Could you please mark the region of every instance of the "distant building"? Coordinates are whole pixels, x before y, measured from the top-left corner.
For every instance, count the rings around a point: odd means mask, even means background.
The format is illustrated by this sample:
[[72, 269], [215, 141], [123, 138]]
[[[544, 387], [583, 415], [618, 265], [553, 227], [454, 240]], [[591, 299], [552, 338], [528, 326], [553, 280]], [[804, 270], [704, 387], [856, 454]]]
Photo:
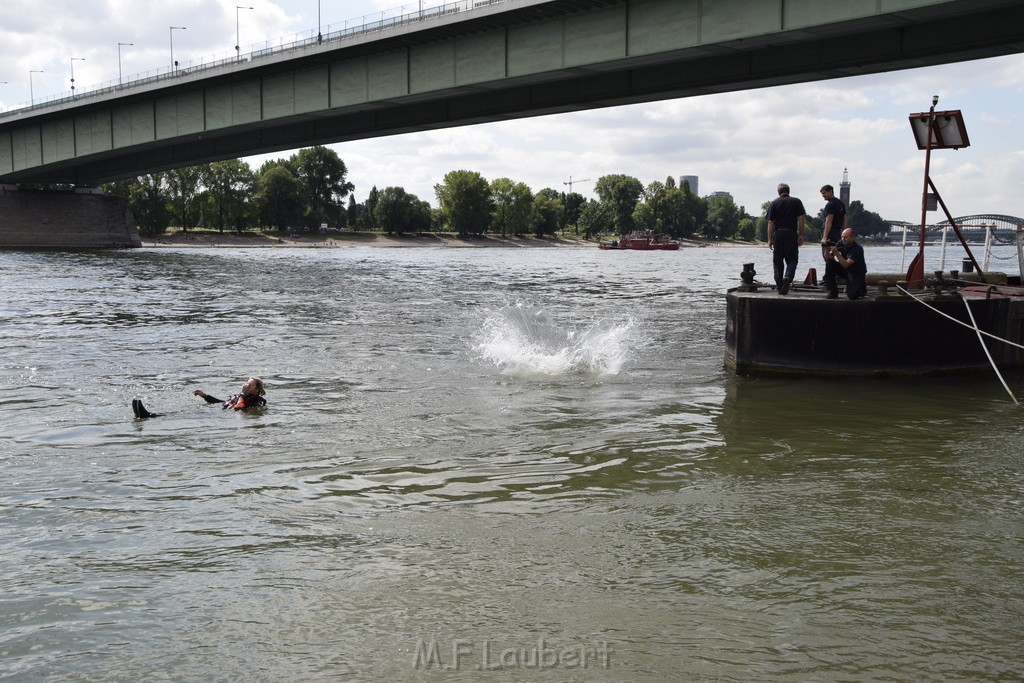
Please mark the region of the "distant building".
[[840, 185], [840, 190], [839, 197], [845, 206], [849, 207], [850, 203], [851, 185], [848, 179], [848, 172], [846, 168], [844, 168], [843, 175], [843, 179]]
[[735, 201], [731, 193], [724, 191], [715, 191], [706, 196], [707, 199], [718, 197], [725, 197], [729, 199]]
[[684, 182], [688, 183], [692, 193], [699, 196], [698, 191], [698, 176], [694, 175], [683, 175], [679, 177], [679, 189], [683, 187]]

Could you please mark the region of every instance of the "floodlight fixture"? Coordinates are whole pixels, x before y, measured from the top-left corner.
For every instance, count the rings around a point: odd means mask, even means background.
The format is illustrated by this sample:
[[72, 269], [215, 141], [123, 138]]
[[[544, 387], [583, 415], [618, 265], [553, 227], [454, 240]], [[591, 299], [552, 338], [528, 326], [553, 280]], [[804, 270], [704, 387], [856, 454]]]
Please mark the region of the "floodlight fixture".
[[970, 146], [970, 144], [963, 117], [960, 110], [916, 113], [908, 115], [917, 145], [920, 150], [928, 149], [929, 127], [931, 130], [931, 149], [957, 149]]
[[905, 279], [913, 286], [924, 282], [924, 251], [927, 222], [927, 212], [941, 206], [971, 262], [978, 272], [982, 271], [962, 233], [942, 199], [930, 176], [930, 163], [932, 150], [968, 147], [970, 143], [962, 115], [959, 110], [935, 111], [939, 97], [935, 94], [932, 99], [932, 106], [928, 112], [908, 115], [918, 148], [925, 151], [924, 181], [923, 185], [919, 247], [917, 255], [912, 260]]

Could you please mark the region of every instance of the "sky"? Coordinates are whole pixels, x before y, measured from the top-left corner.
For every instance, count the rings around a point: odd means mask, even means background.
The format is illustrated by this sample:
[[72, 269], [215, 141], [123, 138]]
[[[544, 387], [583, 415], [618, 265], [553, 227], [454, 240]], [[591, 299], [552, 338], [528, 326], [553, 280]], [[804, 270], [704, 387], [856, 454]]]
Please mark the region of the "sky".
[[[827, 183], [838, 187], [846, 168], [851, 185], [851, 198], [885, 218], [919, 223], [925, 154], [916, 147], [907, 115], [928, 110], [933, 95], [940, 95], [938, 110], [961, 109], [972, 146], [933, 152], [930, 175], [954, 217], [980, 213], [1024, 215], [1024, 54], [1006, 57], [741, 92], [678, 99], [372, 139], [331, 145], [345, 162], [358, 202], [374, 187], [398, 186], [436, 206], [434, 188], [450, 170], [477, 171], [488, 180], [505, 177], [524, 182], [535, 192], [546, 187], [576, 191], [593, 198], [593, 181], [606, 174], [627, 174], [647, 183], [696, 174], [700, 195], [725, 190], [752, 215], [775, 196], [778, 182], [787, 182], [813, 215], [820, 209], [819, 187]], [[0, 106], [3, 110], [70, 90], [71, 67], [78, 89], [118, 80], [119, 66], [124, 77], [167, 68], [172, 53], [180, 63], [233, 55], [237, 31], [243, 54], [249, 45], [315, 34], [318, 24], [324, 33], [403, 11], [394, 0], [240, 0], [245, 3], [216, 0], [6, 0], [0, 4]], [[286, 152], [247, 159], [255, 169], [267, 158], [290, 155]], [[419, 7], [413, 0], [403, 7], [407, 13]]]

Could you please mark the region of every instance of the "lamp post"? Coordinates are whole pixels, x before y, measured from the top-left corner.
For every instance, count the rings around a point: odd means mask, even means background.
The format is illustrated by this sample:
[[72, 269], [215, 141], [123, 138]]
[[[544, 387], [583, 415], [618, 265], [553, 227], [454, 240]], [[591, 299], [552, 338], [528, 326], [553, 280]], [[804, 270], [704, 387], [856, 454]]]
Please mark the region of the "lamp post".
[[318, 8], [318, 29], [317, 40], [318, 44], [322, 44], [322, 33], [321, 10], [321, 4], [320, 0], [317, 1]]
[[133, 43], [117, 42], [118, 52], [118, 56], [119, 78], [119, 84], [121, 84], [123, 80], [122, 78], [121, 59], [121, 46], [133, 46]]
[[44, 73], [44, 70], [30, 70], [30, 101], [31, 105], [34, 105], [34, 94], [32, 74], [37, 73]]
[[240, 51], [239, 28], [239, 11], [242, 9], [247, 9], [251, 10], [255, 7], [236, 6], [236, 43], [235, 47], [236, 53], [236, 60], [240, 60]]
[[72, 98], [75, 99], [75, 83], [73, 65], [74, 61], [85, 61], [85, 58], [78, 58], [70, 57], [71, 75], [70, 81], [71, 85], [71, 90]]
[[171, 67], [172, 72], [176, 71], [176, 63], [173, 56], [173, 30], [186, 30], [186, 27], [182, 26], [170, 26], [169, 29], [170, 41], [170, 45]]

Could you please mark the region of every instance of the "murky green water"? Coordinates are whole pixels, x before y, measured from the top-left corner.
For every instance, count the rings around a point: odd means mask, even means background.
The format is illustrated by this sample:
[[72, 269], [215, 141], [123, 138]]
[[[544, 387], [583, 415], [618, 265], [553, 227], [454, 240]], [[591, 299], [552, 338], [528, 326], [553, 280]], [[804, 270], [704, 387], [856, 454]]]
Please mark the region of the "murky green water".
[[[0, 676], [5, 680], [605, 680], [609, 681], [1017, 679], [1024, 675], [1019, 643], [1024, 639], [1024, 421], [994, 377], [873, 381], [737, 378], [722, 371], [723, 295], [747, 260], [768, 274], [767, 249], [709, 249], [647, 254], [578, 249], [339, 249], [291, 250], [167, 249], [95, 254], [0, 253], [0, 562]], [[219, 396], [233, 393], [251, 373], [266, 379], [270, 406], [263, 414], [229, 414], [190, 395], [197, 386]], [[165, 416], [140, 422], [131, 415], [133, 397]], [[900, 259], [895, 250], [868, 251], [869, 264]], [[1024, 379], [1010, 378], [1017, 396], [1024, 394]]]

